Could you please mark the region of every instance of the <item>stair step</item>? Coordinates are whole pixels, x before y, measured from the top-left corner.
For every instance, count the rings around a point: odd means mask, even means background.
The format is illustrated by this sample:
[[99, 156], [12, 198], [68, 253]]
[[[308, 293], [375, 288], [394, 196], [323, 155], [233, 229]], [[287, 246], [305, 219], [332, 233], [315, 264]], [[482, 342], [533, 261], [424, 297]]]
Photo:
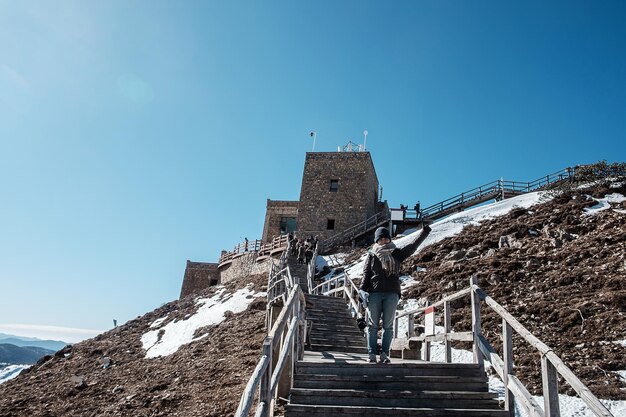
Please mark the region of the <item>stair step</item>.
[[332, 344], [334, 345], [326, 344], [318, 344], [312, 343], [308, 350], [319, 352], [327, 351], [334, 352], [341, 352], [354, 353], [367, 354], [367, 348], [363, 346], [349, 345], [342, 345]]
[[354, 376], [371, 375], [384, 375], [407, 376], [411, 375], [432, 376], [453, 376], [483, 378], [485, 374], [483, 370], [478, 366], [473, 364], [454, 364], [454, 367], [449, 364], [427, 363], [420, 364], [410, 363], [393, 363], [382, 366], [366, 363], [358, 364], [325, 363], [307, 362], [299, 361], [296, 365], [296, 374], [305, 374]]
[[413, 391], [403, 390], [391, 391], [386, 389], [382, 390], [359, 390], [349, 389], [337, 390], [293, 388], [290, 394], [290, 403], [295, 404], [359, 406], [390, 407], [433, 408], [493, 409], [499, 409], [498, 403], [495, 399], [498, 394], [487, 392], [475, 392], [459, 391], [455, 392], [441, 391]]
[[[485, 378], [446, 376], [442, 377], [432, 376], [400, 376], [378, 375], [326, 375], [308, 374], [304, 376], [296, 374], [294, 380], [294, 388], [340, 389], [373, 390], [419, 390], [442, 391], [466, 391], [485, 392], [489, 390]], [[386, 366], [379, 364], [375, 366]]]
[[310, 335], [312, 339], [320, 339], [336, 341], [356, 342], [365, 343], [366, 339], [362, 333], [358, 332], [340, 332], [336, 333], [328, 332], [314, 332], [312, 331]]
[[405, 416], [436, 417], [504, 417], [509, 414], [504, 410], [458, 409], [451, 409], [441, 408], [437, 409], [429, 408], [376, 407], [352, 406], [335, 406], [313, 405], [289, 404], [285, 406], [286, 412], [286, 417], [309, 417], [313, 416], [336, 417], [345, 417], [346, 415], [359, 416]]

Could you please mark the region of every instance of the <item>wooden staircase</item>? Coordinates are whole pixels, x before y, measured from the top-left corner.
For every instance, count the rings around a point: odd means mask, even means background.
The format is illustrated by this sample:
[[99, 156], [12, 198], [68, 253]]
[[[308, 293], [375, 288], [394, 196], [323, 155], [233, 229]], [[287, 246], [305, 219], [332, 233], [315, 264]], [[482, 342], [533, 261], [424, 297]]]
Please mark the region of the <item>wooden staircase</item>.
[[307, 319], [313, 322], [309, 349], [305, 352], [303, 360], [297, 362], [289, 402], [285, 409], [287, 417], [340, 416], [424, 416], [503, 417], [509, 414], [500, 408], [493, 393], [488, 392], [487, 378], [483, 368], [476, 364], [449, 364], [395, 359], [393, 364], [371, 364], [367, 362], [366, 338], [358, 328], [343, 299], [316, 295], [307, 295]]

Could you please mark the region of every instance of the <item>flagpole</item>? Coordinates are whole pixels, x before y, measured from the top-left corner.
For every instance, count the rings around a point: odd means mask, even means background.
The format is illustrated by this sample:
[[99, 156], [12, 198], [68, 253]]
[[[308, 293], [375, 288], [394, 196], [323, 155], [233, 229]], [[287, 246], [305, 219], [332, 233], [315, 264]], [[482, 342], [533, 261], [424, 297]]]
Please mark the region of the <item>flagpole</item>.
[[315, 149], [316, 133], [316, 132], [312, 131], [309, 135], [313, 137], [313, 146], [312, 151], [313, 153]]

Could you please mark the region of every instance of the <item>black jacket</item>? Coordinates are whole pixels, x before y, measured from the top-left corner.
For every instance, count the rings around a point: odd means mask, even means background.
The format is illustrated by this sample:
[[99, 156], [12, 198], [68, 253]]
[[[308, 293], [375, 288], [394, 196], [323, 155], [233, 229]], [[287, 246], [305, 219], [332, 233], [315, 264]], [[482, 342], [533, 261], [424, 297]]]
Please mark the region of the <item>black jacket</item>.
[[[378, 292], [394, 292], [401, 296], [401, 289], [399, 275], [386, 276], [383, 268], [381, 262], [375, 254], [369, 252], [365, 261], [363, 273], [363, 278], [360, 289], [369, 293]], [[397, 248], [390, 253], [400, 265], [406, 258], [412, 255], [419, 245], [423, 242], [430, 232], [430, 228], [426, 227], [415, 241], [401, 249]]]

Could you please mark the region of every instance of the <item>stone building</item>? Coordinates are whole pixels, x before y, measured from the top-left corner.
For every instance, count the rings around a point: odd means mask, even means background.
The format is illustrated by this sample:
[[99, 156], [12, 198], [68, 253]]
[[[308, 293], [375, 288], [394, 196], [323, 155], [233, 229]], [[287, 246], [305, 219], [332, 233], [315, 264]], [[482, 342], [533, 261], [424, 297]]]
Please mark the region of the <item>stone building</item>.
[[323, 240], [367, 219], [379, 211], [379, 183], [370, 153], [365, 151], [348, 151], [344, 152], [310, 152], [306, 154], [299, 201], [273, 201], [268, 199], [262, 240], [268, 243], [274, 236], [294, 230], [301, 236], [316, 235]]
[[181, 299], [200, 290], [220, 283], [220, 276], [217, 263], [212, 263], [194, 262], [187, 260], [180, 297]]
[[[318, 236], [319, 240], [324, 240], [364, 221], [386, 207], [385, 203], [379, 203], [379, 183], [370, 153], [359, 148], [357, 152], [352, 150], [333, 152], [310, 152], [306, 153], [299, 201], [280, 201], [268, 199], [262, 238], [262, 243], [270, 243], [274, 237], [294, 231], [301, 237]], [[187, 261], [180, 298], [190, 295], [210, 286], [225, 283], [253, 273], [260, 273], [268, 268], [267, 262], [272, 262], [272, 256], [257, 257], [255, 251], [236, 254], [227, 262], [220, 264]]]
[[298, 201], [280, 201], [267, 199], [266, 213], [262, 237], [261, 239], [263, 243], [269, 243], [275, 235], [284, 234], [297, 230]]

